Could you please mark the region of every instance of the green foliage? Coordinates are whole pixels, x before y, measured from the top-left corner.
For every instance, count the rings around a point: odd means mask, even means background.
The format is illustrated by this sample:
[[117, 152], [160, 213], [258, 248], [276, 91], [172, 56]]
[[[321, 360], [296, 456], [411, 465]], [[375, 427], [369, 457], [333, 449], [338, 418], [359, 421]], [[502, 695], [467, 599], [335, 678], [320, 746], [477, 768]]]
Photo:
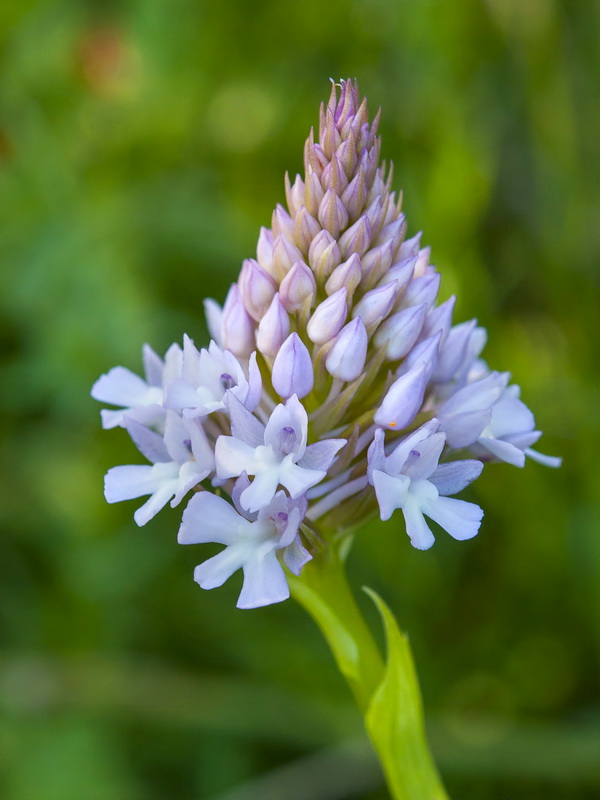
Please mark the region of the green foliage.
[[0, 4], [0, 329], [1, 585], [0, 620], [0, 796], [9, 800], [183, 800], [234, 797], [274, 797], [323, 799], [385, 797], [366, 747], [356, 756], [360, 722], [312, 621], [293, 602], [252, 613], [235, 610], [236, 585], [204, 593], [192, 582], [192, 569], [208, 552], [176, 546], [177, 513], [167, 511], [141, 531], [132, 522], [134, 503], [108, 507], [102, 499], [102, 475], [108, 467], [135, 458], [123, 432], [102, 433], [89, 388], [98, 375], [118, 363], [138, 370], [144, 340], [160, 351], [186, 332], [203, 342], [202, 297], [222, 298], [283, 192], [283, 172], [298, 170], [305, 136], [332, 77], [357, 76], [374, 109], [382, 105], [383, 157], [395, 160], [395, 186], [404, 189], [410, 234], [422, 229], [443, 276], [442, 297], [458, 294], [457, 319], [476, 317], [490, 330], [487, 360], [498, 369], [511, 369], [544, 432], [540, 450], [565, 456], [561, 471], [500, 466], [487, 470], [470, 494], [487, 512], [479, 536], [460, 544], [440, 533], [432, 552], [413, 552], [398, 517], [360, 532], [348, 561], [353, 584], [374, 586], [411, 635], [434, 753], [452, 796], [464, 800], [588, 800], [599, 794], [600, 504], [598, 493], [598, 201], [600, 136], [598, 6], [585, 0], [421, 0], [335, 0], [316, 2], [157, 0], [24, 0]]
[[394, 800], [445, 800], [447, 797], [430, 757], [425, 738], [422, 704], [417, 677], [407, 637], [399, 629], [393, 614], [381, 598], [369, 588], [365, 590], [377, 607], [385, 626], [387, 649], [387, 658], [384, 676], [373, 693], [365, 718], [368, 733], [377, 751], [387, 777]]

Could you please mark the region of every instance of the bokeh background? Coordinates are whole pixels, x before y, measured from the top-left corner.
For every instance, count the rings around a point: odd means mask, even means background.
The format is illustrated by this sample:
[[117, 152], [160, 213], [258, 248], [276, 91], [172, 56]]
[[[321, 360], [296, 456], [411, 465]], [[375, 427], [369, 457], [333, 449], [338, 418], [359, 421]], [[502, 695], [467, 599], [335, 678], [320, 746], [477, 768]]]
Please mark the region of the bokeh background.
[[523, 471], [502, 464], [488, 469], [469, 495], [487, 510], [480, 536], [462, 544], [443, 536], [427, 554], [412, 550], [398, 520], [364, 529], [349, 560], [353, 579], [382, 593], [410, 634], [424, 692], [430, 740], [451, 793], [458, 800], [585, 800], [600, 797], [600, 649], [599, 350], [600, 5], [582, 0], [218, 0], [24, 0], [0, 4], [0, 308], [1, 366], [0, 597], [0, 797], [9, 800], [381, 800], [387, 796], [345, 687], [312, 621], [292, 603], [245, 613], [234, 608], [239, 582], [205, 593], [192, 582], [192, 567], [205, 557], [201, 548], [179, 548], [175, 539], [180, 510], [167, 510], [142, 530], [132, 522], [133, 502], [109, 507], [102, 499], [102, 475], [109, 466], [136, 459], [124, 431], [102, 432], [89, 389], [96, 377], [118, 363], [138, 371], [143, 341], [162, 352], [185, 332], [205, 342], [202, 298], [223, 296], [283, 192], [283, 171], [300, 171], [303, 142], [334, 77], [357, 76], [374, 109], [383, 106], [383, 155], [395, 162], [395, 187], [404, 189], [410, 234], [422, 229], [443, 275], [442, 298], [458, 292], [457, 321], [475, 316], [489, 329], [488, 362], [513, 373], [545, 434], [539, 449], [566, 459], [560, 472], [529, 463]]

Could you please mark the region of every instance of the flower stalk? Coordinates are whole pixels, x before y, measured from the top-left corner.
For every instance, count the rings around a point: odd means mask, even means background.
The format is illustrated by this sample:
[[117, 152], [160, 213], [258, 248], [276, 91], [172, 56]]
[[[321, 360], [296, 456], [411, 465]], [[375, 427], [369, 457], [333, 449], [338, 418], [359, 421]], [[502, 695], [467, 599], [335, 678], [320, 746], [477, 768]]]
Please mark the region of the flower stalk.
[[346, 577], [345, 562], [340, 547], [331, 547], [319, 554], [304, 568], [300, 577], [288, 577], [292, 595], [313, 618], [327, 641], [338, 667], [348, 684], [363, 716], [367, 732], [380, 761], [393, 800], [449, 800], [439, 776], [426, 741], [421, 697], [415, 668], [408, 640], [399, 630], [390, 611], [373, 591], [365, 589], [379, 609], [385, 626], [388, 652], [385, 662], [359, 607]]

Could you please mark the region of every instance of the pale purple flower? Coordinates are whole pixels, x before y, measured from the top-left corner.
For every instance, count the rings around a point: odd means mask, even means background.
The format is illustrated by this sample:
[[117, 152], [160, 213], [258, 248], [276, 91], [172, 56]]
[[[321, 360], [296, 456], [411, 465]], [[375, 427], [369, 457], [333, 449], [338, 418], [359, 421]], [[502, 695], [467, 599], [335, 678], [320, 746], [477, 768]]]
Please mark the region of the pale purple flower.
[[301, 399], [312, 391], [314, 380], [314, 372], [310, 353], [296, 332], [293, 332], [286, 340], [281, 347], [274, 361], [272, 371], [272, 383], [274, 388], [280, 396], [287, 399], [294, 395]]
[[478, 532], [483, 512], [477, 505], [446, 496], [455, 494], [478, 477], [484, 465], [473, 460], [451, 462], [439, 465], [439, 460], [445, 444], [445, 435], [440, 432], [437, 420], [428, 422], [399, 442], [388, 456], [384, 450], [384, 433], [379, 428], [369, 451], [369, 476], [375, 490], [382, 520], [388, 520], [396, 509], [401, 509], [405, 520], [407, 533], [414, 547], [423, 550], [428, 549], [434, 544], [434, 536], [426, 521], [425, 515], [436, 522], [454, 538], [460, 540], [472, 538]]
[[504, 390], [492, 407], [489, 422], [481, 433], [472, 449], [478, 456], [487, 460], [494, 458], [519, 467], [524, 467], [526, 455], [547, 466], [560, 467], [561, 458], [546, 456], [530, 448], [541, 437], [541, 431], [535, 430], [535, 421], [532, 412], [520, 399], [520, 387], [512, 384]]
[[283, 568], [278, 558], [280, 551], [287, 567], [297, 575], [311, 556], [301, 544], [298, 534], [298, 529], [306, 509], [305, 500], [293, 501], [280, 491], [256, 514], [249, 514], [238, 506], [239, 511], [221, 497], [205, 492], [196, 494], [185, 509], [177, 540], [182, 544], [193, 544], [214, 542], [225, 545], [224, 550], [196, 567], [193, 578], [204, 590], [219, 587], [238, 569], [242, 569], [244, 575], [243, 586], [236, 605], [240, 608], [253, 608], [283, 601], [289, 597], [289, 590]]
[[[487, 333], [473, 321], [453, 323], [455, 296], [440, 303], [440, 276], [419, 233], [407, 239], [408, 223], [391, 184], [391, 171], [379, 163], [378, 115], [372, 123], [355, 81], [343, 81], [321, 108], [318, 130], [310, 133], [304, 148], [304, 174], [284, 179], [287, 207], [277, 204], [269, 228], [261, 228], [254, 259], [246, 259], [221, 308], [213, 299], [204, 302], [212, 342], [201, 351], [185, 336], [183, 352], [174, 344], [163, 361], [147, 347], [144, 352], [145, 380], [120, 366], [101, 377], [92, 390], [95, 398], [122, 408], [102, 413], [104, 427], [125, 426], [150, 464], [115, 467], [106, 476], [106, 495], [109, 502], [150, 495], [135, 517], [141, 525], [170, 500], [173, 506], [191, 489], [202, 490], [191, 498], [179, 535], [180, 542], [221, 542], [226, 549], [196, 568], [195, 578], [205, 589], [222, 584], [238, 568], [245, 572], [239, 607], [253, 607], [283, 600], [289, 593], [282, 563], [297, 574], [318, 547], [326, 548], [349, 527], [359, 526], [378, 511], [384, 520], [401, 508], [411, 542], [423, 550], [433, 545], [433, 535], [425, 518], [433, 519], [458, 540], [476, 535], [483, 514], [479, 506], [450, 497], [477, 478], [485, 462], [501, 460], [522, 467], [527, 456], [553, 467], [561, 461], [531, 450], [540, 433], [516, 386], [508, 386], [509, 374], [493, 371], [481, 357]], [[481, 460], [460, 460], [462, 449]]]
[[184, 343], [181, 376], [168, 383], [165, 388], [164, 407], [179, 410], [188, 418], [203, 417], [225, 408], [225, 395], [229, 390], [252, 411], [258, 404], [261, 396], [262, 386], [261, 378], [254, 353], [248, 361], [248, 378], [240, 363], [232, 353], [217, 346], [213, 341], [207, 349], [198, 350], [189, 336], [184, 336]]
[[119, 426], [124, 427], [126, 419], [133, 419], [148, 426], [161, 425], [165, 415], [162, 407], [163, 395], [163, 387], [171, 380], [179, 376], [181, 372], [182, 352], [178, 345], [173, 344], [166, 353], [164, 361], [146, 344], [143, 348], [143, 360], [145, 372], [145, 380], [128, 369], [120, 366], [113, 368], [106, 374], [101, 376], [92, 387], [91, 394], [94, 399], [114, 405], [123, 407], [118, 410], [102, 409], [101, 414], [103, 428], [108, 429]]
[[214, 471], [214, 454], [200, 425], [195, 420], [184, 420], [173, 411], [167, 412], [164, 436], [148, 429], [135, 420], [125, 420], [125, 426], [139, 450], [153, 465], [121, 465], [110, 469], [105, 476], [105, 498], [110, 503], [151, 495], [149, 499], [135, 512], [134, 518], [138, 525], [144, 525], [169, 502], [174, 508], [188, 492]]
[[242, 494], [240, 501], [243, 508], [251, 512], [257, 511], [270, 503], [279, 485], [283, 486], [293, 498], [297, 498], [324, 478], [337, 453], [346, 442], [342, 439], [331, 439], [307, 445], [308, 419], [306, 411], [296, 396], [292, 395], [285, 403], [276, 406], [265, 427], [238, 402], [232, 401], [230, 405], [232, 436], [220, 436], [216, 443], [215, 451], [217, 475], [221, 480], [239, 476], [244, 473], [255, 478]]

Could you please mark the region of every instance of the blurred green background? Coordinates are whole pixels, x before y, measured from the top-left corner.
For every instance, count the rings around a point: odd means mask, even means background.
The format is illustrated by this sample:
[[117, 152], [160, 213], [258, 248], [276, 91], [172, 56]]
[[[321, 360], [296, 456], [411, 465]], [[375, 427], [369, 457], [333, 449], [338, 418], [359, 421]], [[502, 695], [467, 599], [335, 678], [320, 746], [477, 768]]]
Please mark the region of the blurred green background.
[[204, 342], [203, 297], [221, 300], [283, 192], [283, 173], [300, 171], [303, 142], [334, 77], [357, 76], [373, 110], [382, 105], [383, 155], [396, 163], [395, 187], [404, 189], [410, 234], [422, 229], [443, 276], [442, 298], [458, 292], [457, 321], [476, 316], [491, 332], [486, 354], [493, 367], [511, 371], [545, 432], [539, 450], [565, 457], [563, 469], [490, 467], [469, 494], [487, 511], [480, 536], [462, 544], [441, 536], [432, 552], [413, 551], [398, 520], [365, 529], [349, 558], [353, 581], [381, 592], [410, 634], [423, 687], [431, 742], [454, 800], [555, 800], [600, 798], [600, 632], [599, 368], [600, 5], [582, 0], [278, 0], [111, 0], [24, 0], [0, 4], [1, 103], [0, 126], [1, 481], [0, 486], [0, 797], [4, 800], [380, 800], [387, 796], [346, 690], [314, 625], [292, 602], [251, 612], [236, 611], [237, 580], [208, 594], [192, 583], [192, 571], [206, 551], [175, 545], [180, 510], [167, 510], [142, 530], [132, 522], [133, 502], [109, 507], [102, 499], [102, 475], [109, 466], [138, 458], [123, 431], [101, 432], [98, 406], [88, 397], [92, 381], [116, 363], [140, 371], [140, 347], [146, 340], [160, 352], [186, 332]]

